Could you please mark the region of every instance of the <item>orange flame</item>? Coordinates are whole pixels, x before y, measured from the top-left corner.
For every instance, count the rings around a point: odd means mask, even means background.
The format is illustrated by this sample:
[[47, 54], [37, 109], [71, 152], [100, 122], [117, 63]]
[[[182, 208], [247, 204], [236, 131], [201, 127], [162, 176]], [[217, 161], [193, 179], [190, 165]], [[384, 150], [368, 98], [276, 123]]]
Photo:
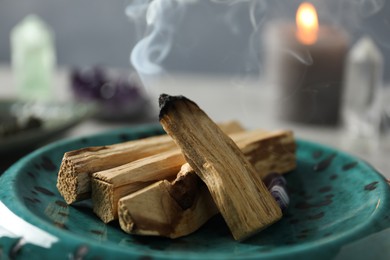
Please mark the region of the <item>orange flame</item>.
[[296, 36], [301, 43], [308, 45], [314, 44], [317, 40], [319, 27], [317, 13], [315, 7], [311, 3], [303, 2], [299, 7], [297, 11], [296, 18], [297, 29]]

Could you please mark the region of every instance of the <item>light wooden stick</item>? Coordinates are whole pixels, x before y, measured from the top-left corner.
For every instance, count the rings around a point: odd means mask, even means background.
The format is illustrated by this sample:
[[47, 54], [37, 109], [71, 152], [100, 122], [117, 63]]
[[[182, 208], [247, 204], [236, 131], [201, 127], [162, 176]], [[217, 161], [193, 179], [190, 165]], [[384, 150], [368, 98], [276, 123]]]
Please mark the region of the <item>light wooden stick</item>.
[[115, 168], [100, 172], [94, 173], [91, 183], [92, 189], [92, 198], [93, 210], [99, 218], [101, 218], [103, 222], [107, 223], [117, 218], [117, 203], [120, 198], [147, 186], [152, 183], [160, 180], [172, 178], [172, 176], [180, 170], [180, 166], [185, 162], [184, 158], [178, 149], [173, 149], [175, 150], [165, 152], [138, 160]]
[[[68, 152], [64, 154], [58, 175], [57, 182], [57, 187], [64, 200], [69, 204], [82, 200], [90, 198], [91, 194], [91, 188], [90, 179], [93, 172], [101, 171], [115, 167], [152, 155], [157, 154], [175, 148], [176, 146], [172, 139], [166, 135], [151, 137], [112, 145], [104, 146], [90, 147]], [[231, 121], [219, 125], [222, 129], [228, 133], [235, 132], [244, 131], [243, 127], [236, 121]]]
[[[176, 149], [145, 158], [114, 168], [92, 174], [92, 195], [93, 209], [97, 216], [107, 223], [118, 218], [117, 203], [120, 198], [147, 186], [151, 183], [164, 179], [174, 179], [179, 169], [186, 161], [180, 149]], [[273, 172], [280, 173], [285, 173], [285, 168], [290, 170], [295, 167], [294, 152], [295, 145], [291, 132], [281, 132], [267, 133], [263, 130], [255, 130], [233, 134], [231, 136], [245, 152], [250, 160], [259, 167], [259, 174], [263, 175], [270, 172], [271, 168]], [[273, 164], [267, 164], [259, 163], [258, 160], [267, 159], [263, 156], [257, 156], [261, 154], [261, 149], [272, 150], [272, 144], [265, 146], [261, 143], [270, 139], [277, 139], [281, 142], [286, 142], [286, 150], [279, 154], [280, 162], [275, 160]]]
[[187, 161], [207, 186], [214, 201], [230, 229], [233, 236], [236, 240], [242, 240], [258, 232], [282, 218], [282, 213], [278, 205], [266, 188], [255, 170], [234, 142], [222, 132], [216, 124], [193, 102], [182, 96], [173, 97], [168, 95], [161, 95], [159, 100], [160, 104], [160, 122], [167, 133], [173, 138], [184, 154]]
[[[103, 222], [107, 223], [118, 218], [117, 204], [119, 199], [124, 196], [136, 191], [154, 182], [164, 179], [175, 178], [177, 173], [182, 165], [186, 162], [180, 150], [176, 148], [154, 155], [147, 157], [113, 168], [98, 172], [92, 174], [91, 182], [93, 210], [96, 214]], [[225, 129], [226, 132], [241, 131], [236, 128]], [[258, 130], [259, 133], [264, 133], [264, 130]]]
[[[129, 234], [162, 236], [172, 238], [176, 238], [188, 235], [200, 228], [206, 221], [219, 212], [214, 203], [212, 198], [205, 185], [198, 177], [191, 167], [186, 163], [182, 167], [175, 180], [172, 182], [165, 180], [154, 183], [145, 188], [120, 199], [118, 208], [119, 222], [122, 229]], [[293, 170], [296, 166], [295, 161], [295, 143], [291, 131], [280, 131], [266, 134], [256, 142], [251, 142], [252, 139], [250, 135], [240, 135], [241, 138], [236, 138], [235, 141], [240, 142], [241, 149], [252, 164], [257, 166], [256, 170], [263, 178], [268, 173], [276, 172], [281, 174]], [[260, 132], [258, 137], [263, 136]]]
[[119, 200], [119, 222], [122, 229], [126, 232], [132, 234], [162, 236], [172, 238], [176, 238], [187, 235], [195, 231], [210, 218], [219, 212], [213, 201], [207, 188], [204, 184], [188, 164], [184, 164], [175, 181], [171, 182], [164, 180], [155, 183], [141, 190], [131, 194]]
[[284, 174], [296, 168], [296, 145], [293, 133], [292, 131], [279, 130], [270, 132], [256, 133], [256, 131], [251, 132], [246, 135], [237, 135], [238, 139], [234, 139], [235, 143], [238, 144], [240, 149], [247, 159], [255, 169], [257, 177], [263, 178], [270, 173]]

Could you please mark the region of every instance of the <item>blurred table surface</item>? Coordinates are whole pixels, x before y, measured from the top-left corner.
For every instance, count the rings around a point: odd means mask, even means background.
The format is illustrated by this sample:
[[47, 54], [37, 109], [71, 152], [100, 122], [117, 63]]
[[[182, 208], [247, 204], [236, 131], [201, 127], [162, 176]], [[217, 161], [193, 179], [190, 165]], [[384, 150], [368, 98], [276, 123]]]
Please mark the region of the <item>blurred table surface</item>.
[[[237, 120], [248, 129], [260, 128], [269, 129], [292, 129], [296, 137], [324, 144], [350, 153], [364, 159], [380, 171], [385, 177], [390, 178], [390, 162], [385, 156], [390, 151], [388, 138], [382, 137], [377, 140], [352, 138], [342, 126], [334, 127], [325, 127], [294, 124], [278, 120], [274, 112], [276, 106], [282, 101], [275, 98], [273, 89], [262, 84], [260, 79], [252, 77], [233, 76], [227, 75], [223, 76], [197, 75], [167, 75], [162, 77], [143, 77], [147, 95], [150, 97], [153, 107], [150, 118], [145, 118], [134, 121], [112, 123], [98, 120], [92, 118], [84, 121], [66, 132], [61, 138], [66, 138], [90, 135], [103, 132], [122, 127], [130, 127], [137, 124], [152, 123], [158, 123], [157, 118], [158, 113], [157, 100], [160, 93], [165, 93], [173, 95], [179, 94], [184, 95], [193, 100], [215, 121], [220, 122], [231, 120]], [[72, 98], [69, 89], [67, 69], [59, 69], [54, 78], [53, 91], [53, 99], [60, 101], [66, 101]], [[16, 92], [11, 69], [6, 63], [0, 66], [0, 77], [1, 83], [0, 98], [15, 97]], [[7, 161], [1, 161], [0, 166], [4, 169], [18, 157]]]

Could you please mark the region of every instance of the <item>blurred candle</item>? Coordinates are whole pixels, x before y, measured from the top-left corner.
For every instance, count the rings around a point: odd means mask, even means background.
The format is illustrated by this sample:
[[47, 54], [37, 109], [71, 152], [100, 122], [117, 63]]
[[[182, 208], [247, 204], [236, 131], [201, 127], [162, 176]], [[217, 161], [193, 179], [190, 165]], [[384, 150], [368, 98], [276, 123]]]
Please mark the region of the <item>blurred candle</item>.
[[51, 94], [52, 75], [54, 71], [55, 61], [55, 55], [53, 34], [45, 23], [38, 17], [34, 15], [29, 15], [14, 27], [11, 33], [11, 52], [12, 66], [18, 95], [20, 98], [34, 100], [44, 100], [49, 98]]
[[348, 36], [342, 29], [319, 24], [316, 10], [312, 4], [304, 3], [297, 9], [296, 24], [276, 23], [269, 25], [266, 32], [266, 67], [269, 83], [276, 87], [277, 96], [276, 113], [282, 119], [289, 121], [308, 124], [327, 125], [335, 125], [339, 123], [342, 91], [343, 70], [348, 46]]

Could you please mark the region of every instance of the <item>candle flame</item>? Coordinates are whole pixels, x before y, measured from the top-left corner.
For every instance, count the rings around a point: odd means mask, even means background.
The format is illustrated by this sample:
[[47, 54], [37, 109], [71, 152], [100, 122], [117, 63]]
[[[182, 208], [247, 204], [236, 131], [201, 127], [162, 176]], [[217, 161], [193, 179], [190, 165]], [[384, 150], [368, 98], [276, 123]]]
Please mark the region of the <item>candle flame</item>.
[[303, 2], [299, 7], [297, 11], [296, 18], [297, 29], [296, 36], [301, 43], [308, 45], [314, 44], [317, 40], [319, 26], [317, 13], [315, 7], [311, 3]]

